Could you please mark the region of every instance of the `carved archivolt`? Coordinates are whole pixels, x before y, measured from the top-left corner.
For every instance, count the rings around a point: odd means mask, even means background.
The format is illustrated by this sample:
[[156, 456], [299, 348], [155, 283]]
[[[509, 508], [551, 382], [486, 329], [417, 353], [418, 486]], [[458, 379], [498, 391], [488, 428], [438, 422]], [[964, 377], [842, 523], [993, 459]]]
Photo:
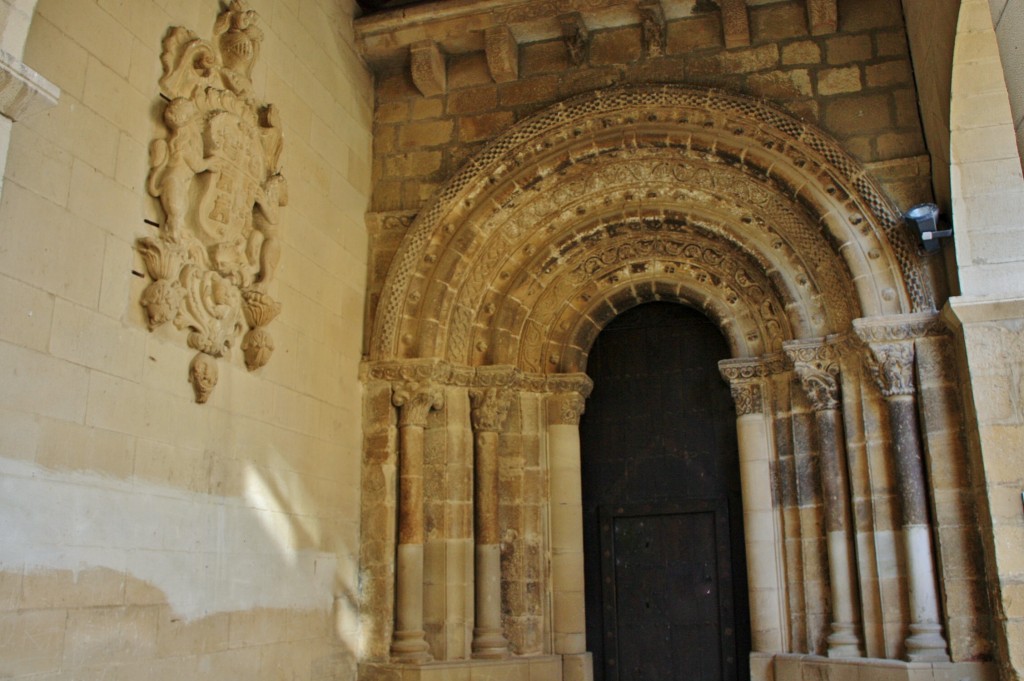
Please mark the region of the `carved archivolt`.
[[215, 22], [212, 40], [206, 41], [184, 27], [171, 27], [163, 41], [161, 89], [167, 101], [162, 114], [168, 135], [151, 142], [147, 190], [159, 200], [165, 216], [157, 236], [139, 239], [138, 246], [153, 281], [144, 292], [140, 302], [146, 310], [151, 330], [171, 320], [180, 329], [188, 329], [188, 345], [199, 352], [189, 367], [197, 402], [205, 402], [218, 377], [214, 358], [224, 356], [240, 338], [247, 367], [252, 371], [266, 364], [275, 346], [266, 326], [280, 313], [280, 304], [267, 293], [280, 261], [280, 208], [288, 202], [287, 184], [278, 169], [282, 146], [281, 123], [275, 106], [256, 102], [251, 76], [263, 36], [255, 13], [244, 0], [234, 0]]
[[899, 216], [855, 162], [821, 132], [762, 103], [713, 91], [666, 86], [617, 88], [573, 100], [526, 120], [495, 140], [444, 187], [411, 226], [391, 266], [377, 311], [370, 352], [373, 359], [432, 357], [458, 364], [506, 363], [538, 373], [582, 371], [591, 337], [616, 313], [646, 300], [670, 300], [698, 307], [721, 324], [737, 357], [779, 351], [784, 340], [846, 332], [854, 318], [932, 309], [932, 299], [913, 248], [902, 231]]

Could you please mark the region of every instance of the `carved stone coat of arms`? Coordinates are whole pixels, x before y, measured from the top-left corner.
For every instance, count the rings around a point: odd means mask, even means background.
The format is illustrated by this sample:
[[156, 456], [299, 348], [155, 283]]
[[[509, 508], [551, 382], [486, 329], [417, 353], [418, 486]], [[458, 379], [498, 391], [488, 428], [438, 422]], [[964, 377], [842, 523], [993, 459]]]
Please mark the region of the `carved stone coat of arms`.
[[140, 239], [137, 244], [152, 281], [141, 297], [151, 330], [169, 321], [188, 333], [187, 342], [197, 353], [190, 365], [190, 377], [197, 402], [205, 402], [217, 380], [216, 358], [226, 355], [239, 339], [249, 371], [266, 365], [275, 346], [266, 326], [278, 315], [282, 306], [267, 293], [280, 259], [280, 208], [288, 202], [287, 186], [279, 165], [282, 148], [281, 124], [276, 107], [256, 101], [251, 78], [263, 36], [256, 13], [242, 0], [235, 0], [216, 18], [212, 40], [204, 40], [184, 27], [172, 27], [163, 40], [161, 90], [165, 101], [162, 117], [168, 134], [151, 142], [147, 191], [161, 202], [164, 218], [157, 235]]

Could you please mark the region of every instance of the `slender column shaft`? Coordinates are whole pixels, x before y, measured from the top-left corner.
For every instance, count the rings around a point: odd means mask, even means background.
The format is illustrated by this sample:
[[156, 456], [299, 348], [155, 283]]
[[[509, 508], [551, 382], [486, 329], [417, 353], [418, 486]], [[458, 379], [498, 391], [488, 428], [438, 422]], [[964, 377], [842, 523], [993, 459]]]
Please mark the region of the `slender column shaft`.
[[474, 433], [474, 527], [475, 549], [475, 624], [473, 634], [472, 657], [484, 659], [499, 659], [509, 656], [508, 642], [503, 633], [501, 619], [501, 584], [499, 508], [499, 478], [498, 455], [499, 434], [506, 418], [510, 396], [507, 390], [490, 388], [470, 390]]
[[785, 350], [813, 407], [818, 437], [820, 476], [825, 515], [826, 547], [828, 557], [832, 611], [831, 632], [827, 639], [827, 653], [829, 657], [859, 657], [863, 655], [859, 610], [848, 474], [840, 403], [839, 364], [841, 340], [829, 338], [787, 343]]
[[828, 656], [833, 657], [858, 657], [864, 655], [860, 637], [857, 601], [858, 588], [855, 575], [848, 479], [841, 417], [838, 409], [827, 409], [815, 412], [821, 450], [820, 460], [822, 487], [826, 509], [826, 533], [833, 612], [832, 632], [828, 638]]
[[443, 406], [443, 394], [439, 389], [411, 383], [394, 389], [392, 402], [399, 407], [398, 543], [396, 559], [396, 591], [395, 622], [391, 653], [396, 661], [419, 664], [431, 659], [423, 625], [424, 529], [423, 481], [424, 433], [427, 415], [431, 409]]
[[908, 564], [908, 595], [911, 612], [911, 620], [906, 646], [906, 654], [909, 661], [948, 661], [940, 619], [932, 537], [928, 513], [925, 475], [920, 443], [915, 399], [911, 396], [894, 396], [887, 399], [894, 448], [896, 480], [901, 493], [901, 518], [904, 548]]
[[939, 608], [936, 567], [928, 509], [926, 477], [920, 439], [915, 395], [914, 370], [914, 343], [908, 340], [888, 343], [869, 343], [866, 364], [885, 398], [890, 423], [896, 480], [899, 491], [903, 546], [907, 564], [910, 619], [905, 655], [909, 661], [948, 661], [947, 646], [942, 631]]

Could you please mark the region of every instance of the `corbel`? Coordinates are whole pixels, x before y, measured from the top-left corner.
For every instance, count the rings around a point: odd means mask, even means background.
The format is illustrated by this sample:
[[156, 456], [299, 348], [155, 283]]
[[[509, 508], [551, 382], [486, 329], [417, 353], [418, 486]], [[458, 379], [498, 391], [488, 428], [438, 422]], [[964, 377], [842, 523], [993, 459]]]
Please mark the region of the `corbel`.
[[640, 3], [639, 8], [644, 46], [647, 57], [659, 57], [664, 55], [665, 51], [666, 32], [664, 12], [659, 0], [648, 0]]
[[502, 83], [516, 80], [518, 76], [518, 45], [510, 29], [504, 25], [496, 25], [485, 30], [485, 51], [489, 70], [493, 80], [497, 83]]
[[812, 35], [822, 35], [836, 32], [838, 27], [838, 13], [836, 0], [808, 0], [807, 4], [808, 26]]
[[415, 43], [410, 46], [410, 63], [412, 80], [421, 93], [426, 97], [430, 97], [445, 93], [447, 86], [446, 77], [445, 60], [437, 43], [428, 40]]
[[588, 30], [579, 11], [558, 16], [561, 25], [564, 39], [568, 50], [571, 63], [578, 66], [586, 60], [589, 49], [590, 38]]
[[745, 0], [720, 0], [725, 47], [731, 48], [751, 45], [748, 11]]

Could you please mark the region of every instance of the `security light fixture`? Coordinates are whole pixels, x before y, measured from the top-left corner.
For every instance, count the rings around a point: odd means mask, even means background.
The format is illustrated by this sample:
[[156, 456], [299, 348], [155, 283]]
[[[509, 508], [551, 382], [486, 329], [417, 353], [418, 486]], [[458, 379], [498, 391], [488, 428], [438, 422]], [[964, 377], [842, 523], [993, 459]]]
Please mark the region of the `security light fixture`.
[[953, 232], [951, 228], [940, 229], [941, 225], [939, 218], [939, 210], [936, 204], [930, 203], [922, 203], [914, 206], [904, 213], [904, 220], [913, 228], [920, 241], [921, 246], [927, 254], [939, 251], [940, 246], [938, 239], [952, 236]]

